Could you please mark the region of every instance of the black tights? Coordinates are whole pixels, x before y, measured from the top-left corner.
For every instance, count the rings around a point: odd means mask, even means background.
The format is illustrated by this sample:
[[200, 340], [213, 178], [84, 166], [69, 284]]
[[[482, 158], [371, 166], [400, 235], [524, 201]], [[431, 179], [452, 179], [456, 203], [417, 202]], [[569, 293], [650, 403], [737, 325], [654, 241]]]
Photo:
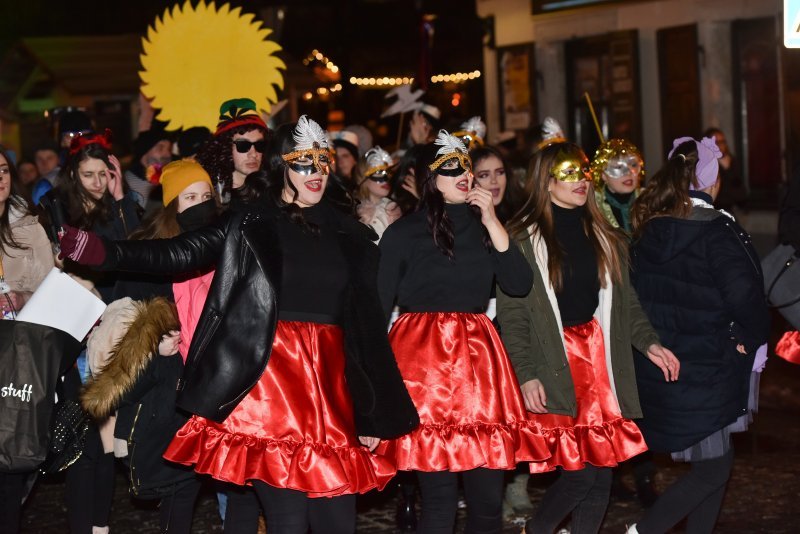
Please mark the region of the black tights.
[[26, 480], [30, 477], [34, 477], [35, 473], [8, 473], [0, 472], [0, 534], [17, 534], [20, 528], [22, 500], [25, 495]]
[[560, 473], [558, 480], [547, 490], [534, 517], [526, 524], [526, 532], [545, 533], [554, 532], [558, 525], [571, 513], [571, 525], [570, 530], [572, 534], [594, 534], [598, 532], [607, 509], [612, 478], [612, 468], [598, 467], [587, 464], [584, 469], [573, 471], [559, 469]]
[[71, 534], [91, 534], [93, 526], [102, 527], [108, 526], [114, 490], [115, 467], [113, 453], [104, 453], [98, 429], [92, 423], [87, 432], [86, 441], [80, 458], [66, 470], [66, 503]]
[[724, 456], [714, 459], [692, 462], [690, 471], [666, 490], [651, 508], [646, 511], [642, 519], [635, 525], [640, 534], [653, 534], [666, 532], [684, 518], [687, 518], [686, 534], [700, 534], [711, 533], [716, 522], [733, 465], [733, 452], [731, 448]]
[[[462, 473], [467, 510], [467, 522], [465, 533], [469, 534], [498, 533], [502, 531], [502, 508], [503, 490], [505, 471], [478, 468]], [[421, 516], [417, 532], [428, 534], [452, 534], [456, 518], [458, 498], [458, 473], [448, 472], [417, 472], [421, 494]]]
[[172, 493], [162, 498], [159, 505], [160, 523], [160, 529], [161, 533], [177, 534], [189, 534], [191, 531], [195, 502], [201, 486], [199, 479], [195, 478], [188, 481], [175, 488]]
[[239, 488], [228, 491], [228, 503], [226, 511], [225, 533], [248, 534], [257, 532], [258, 508], [259, 501], [263, 509], [269, 534], [306, 534], [310, 527], [312, 534], [353, 534], [355, 530], [356, 516], [356, 495], [346, 495], [329, 498], [309, 498], [306, 493], [294, 490], [273, 487], [263, 482], [253, 481], [252, 488]]

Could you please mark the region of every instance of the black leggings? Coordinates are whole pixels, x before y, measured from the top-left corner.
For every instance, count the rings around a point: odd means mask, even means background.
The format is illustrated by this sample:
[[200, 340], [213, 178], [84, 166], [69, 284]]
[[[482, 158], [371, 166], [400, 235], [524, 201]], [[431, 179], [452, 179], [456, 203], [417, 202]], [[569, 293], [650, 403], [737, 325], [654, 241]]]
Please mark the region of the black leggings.
[[[478, 468], [462, 473], [467, 510], [467, 522], [465, 533], [469, 534], [498, 533], [502, 531], [502, 503], [505, 471]], [[455, 523], [458, 501], [458, 473], [448, 472], [417, 472], [421, 494], [421, 516], [417, 532], [428, 534], [452, 534]]]
[[35, 473], [8, 473], [0, 472], [0, 534], [16, 534], [20, 529], [22, 500], [25, 495], [26, 482], [29, 477], [34, 477]]
[[711, 533], [716, 522], [733, 465], [733, 452], [731, 448], [724, 456], [714, 459], [692, 462], [690, 471], [666, 490], [651, 508], [646, 511], [642, 519], [635, 525], [640, 534], [653, 534], [666, 532], [685, 517], [687, 518], [686, 534], [698, 534]]
[[113, 453], [104, 453], [98, 429], [93, 423], [87, 431], [86, 441], [80, 458], [66, 470], [66, 501], [70, 532], [74, 534], [91, 534], [93, 526], [102, 527], [108, 526], [114, 490], [115, 467]]
[[160, 525], [160, 532], [172, 534], [189, 534], [191, 531], [194, 508], [201, 484], [199, 479], [195, 478], [188, 481], [175, 488], [171, 494], [162, 498], [159, 505]]
[[571, 525], [570, 530], [572, 534], [596, 534], [599, 530], [608, 506], [612, 475], [612, 468], [598, 467], [587, 464], [583, 469], [575, 471], [560, 470], [559, 479], [547, 490], [534, 517], [526, 524], [526, 532], [547, 533], [554, 532], [558, 525], [571, 513]]
[[274, 487], [260, 481], [253, 481], [253, 488], [239, 488], [228, 491], [228, 505], [226, 510], [225, 533], [250, 534], [257, 532], [258, 507], [259, 501], [263, 509], [269, 534], [306, 534], [310, 529], [313, 534], [351, 534], [355, 533], [356, 515], [356, 495], [346, 495], [328, 498], [309, 498], [306, 493], [294, 490]]

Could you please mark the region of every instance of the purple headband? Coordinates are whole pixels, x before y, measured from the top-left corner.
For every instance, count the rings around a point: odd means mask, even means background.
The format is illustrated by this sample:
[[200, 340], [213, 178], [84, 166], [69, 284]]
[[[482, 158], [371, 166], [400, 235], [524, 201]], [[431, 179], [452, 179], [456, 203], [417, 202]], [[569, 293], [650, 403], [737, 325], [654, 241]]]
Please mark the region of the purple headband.
[[[719, 164], [718, 160], [723, 156], [717, 145], [714, 137], [709, 137], [703, 138], [700, 142], [690, 137], [682, 137], [674, 140], [672, 149], [668, 155], [668, 159], [672, 158], [678, 146], [688, 141], [692, 141], [696, 144], [698, 156], [695, 172], [698, 185], [696, 188], [690, 183], [689, 190], [702, 190], [710, 187], [717, 182], [719, 170]], [[678, 156], [683, 156], [683, 154], [678, 154]]]

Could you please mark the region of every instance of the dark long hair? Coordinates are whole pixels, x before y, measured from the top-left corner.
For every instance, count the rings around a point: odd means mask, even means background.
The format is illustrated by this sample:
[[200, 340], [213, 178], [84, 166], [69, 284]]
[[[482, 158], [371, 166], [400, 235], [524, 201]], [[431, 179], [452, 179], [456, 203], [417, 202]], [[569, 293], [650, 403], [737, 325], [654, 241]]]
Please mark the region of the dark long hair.
[[691, 212], [691, 204], [688, 192], [690, 185], [698, 186], [695, 171], [698, 158], [696, 142], [688, 141], [679, 145], [675, 150], [671, 158], [667, 160], [660, 170], [649, 179], [647, 186], [636, 199], [632, 207], [632, 220], [634, 241], [642, 235], [647, 222], [656, 217], [664, 216], [680, 218], [687, 218]]
[[[419, 203], [419, 199], [403, 188], [403, 182], [410, 169], [416, 173], [416, 162], [420, 152], [425, 145], [413, 145], [407, 150], [399, 160], [396, 167], [391, 180], [392, 186], [391, 197], [399, 205], [404, 215], [405, 214], [415, 211]], [[421, 180], [416, 181], [418, 195], [421, 194], [420, 188], [421, 184]]]
[[10, 223], [10, 212], [12, 207], [21, 213], [26, 214], [31, 214], [30, 206], [22, 194], [22, 188], [19, 179], [17, 169], [4, 146], [0, 145], [0, 155], [2, 155], [8, 165], [10, 174], [10, 184], [9, 195], [3, 212], [0, 216], [0, 250], [6, 252], [10, 249], [24, 250], [28, 248], [14, 239]]
[[82, 185], [79, 174], [80, 163], [89, 159], [98, 159], [104, 162], [110, 170], [113, 167], [109, 160], [110, 153], [98, 143], [87, 144], [76, 153], [69, 156], [65, 165], [60, 174], [60, 182], [57, 188], [59, 196], [65, 201], [67, 209], [66, 215], [70, 225], [83, 229], [90, 229], [96, 224], [110, 221], [112, 217], [111, 202], [110, 194], [106, 190], [100, 200], [93, 198]]
[[266, 168], [249, 174], [245, 180], [244, 185], [233, 193], [237, 200], [247, 204], [267, 201], [275, 205], [294, 223], [303, 227], [315, 235], [319, 234], [319, 229], [316, 225], [305, 220], [301, 208], [296, 204], [284, 200], [281, 196], [286, 185], [293, 193], [295, 199], [299, 193], [288, 177], [288, 166], [281, 156], [293, 152], [295, 144], [293, 133], [297, 123], [287, 123], [278, 127], [275, 132], [264, 158], [267, 164], [261, 166]]
[[496, 147], [489, 145], [485, 145], [475, 149], [470, 152], [470, 156], [473, 164], [473, 170], [477, 168], [479, 162], [492, 156], [498, 158], [501, 162], [505, 172], [506, 180], [506, 186], [504, 195], [500, 202], [495, 208], [495, 212], [500, 222], [505, 225], [511, 219], [521, 206], [523, 202], [524, 192], [520, 183], [514, 178], [512, 170], [507, 160]]
[[[555, 143], [544, 148], [532, 157], [529, 165], [525, 190], [526, 199], [518, 212], [508, 224], [510, 234], [517, 238], [524, 236], [531, 237], [527, 229], [534, 224], [547, 249], [549, 278], [552, 286], [557, 292], [562, 288], [563, 280], [562, 265], [564, 252], [556, 237], [550, 195], [548, 190], [551, 178], [549, 173], [561, 152], [585, 158], [581, 148], [571, 143]], [[601, 287], [605, 287], [605, 279], [607, 272], [614, 283], [621, 283], [623, 269], [627, 269], [627, 242], [622, 233], [614, 229], [599, 210], [594, 197], [592, 181], [588, 181], [586, 208], [583, 212], [583, 222], [584, 230], [589, 238], [596, 253], [598, 264], [598, 277]], [[601, 239], [608, 243], [608, 250], [603, 247]]]
[[[232, 187], [232, 176], [234, 171], [233, 154], [233, 135], [242, 134], [255, 130], [262, 131], [265, 142], [270, 143], [269, 131], [260, 126], [251, 124], [232, 129], [212, 138], [200, 147], [196, 155], [195, 159], [207, 172], [213, 181], [223, 181], [228, 187]], [[264, 162], [267, 154], [263, 156], [261, 169], [265, 168]]]
[[[421, 189], [421, 195], [418, 210], [426, 213], [429, 230], [437, 247], [444, 254], [450, 259], [454, 259], [454, 243], [455, 237], [452, 224], [445, 210], [445, 199], [436, 184], [436, 173], [429, 169], [429, 165], [435, 161], [439, 147], [430, 142], [421, 148], [416, 162], [415, 173], [417, 184]], [[485, 228], [482, 224], [484, 245], [489, 251], [491, 248], [491, 242]], [[480, 212], [478, 208], [470, 206], [471, 210], [476, 218], [480, 221]]]

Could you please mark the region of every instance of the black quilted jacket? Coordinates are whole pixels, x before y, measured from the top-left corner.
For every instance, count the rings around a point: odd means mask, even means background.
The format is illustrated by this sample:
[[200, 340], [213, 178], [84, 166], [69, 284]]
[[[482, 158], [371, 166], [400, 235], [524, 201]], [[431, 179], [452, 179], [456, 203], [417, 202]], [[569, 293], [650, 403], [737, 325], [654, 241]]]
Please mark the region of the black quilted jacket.
[[[665, 382], [660, 371], [643, 358], [635, 358], [640, 400], [644, 416], [639, 422], [649, 447], [658, 451], [667, 452], [683, 450], [732, 422], [746, 410], [750, 374], [756, 349], [767, 340], [769, 321], [759, 261], [746, 232], [728, 217], [710, 208], [695, 207], [689, 219], [658, 217], [647, 223], [643, 235], [631, 248], [632, 280], [641, 304], [664, 346], [670, 348], [682, 363], [678, 382]], [[748, 354], [742, 355], [736, 351], [736, 344], [743, 344]]]

